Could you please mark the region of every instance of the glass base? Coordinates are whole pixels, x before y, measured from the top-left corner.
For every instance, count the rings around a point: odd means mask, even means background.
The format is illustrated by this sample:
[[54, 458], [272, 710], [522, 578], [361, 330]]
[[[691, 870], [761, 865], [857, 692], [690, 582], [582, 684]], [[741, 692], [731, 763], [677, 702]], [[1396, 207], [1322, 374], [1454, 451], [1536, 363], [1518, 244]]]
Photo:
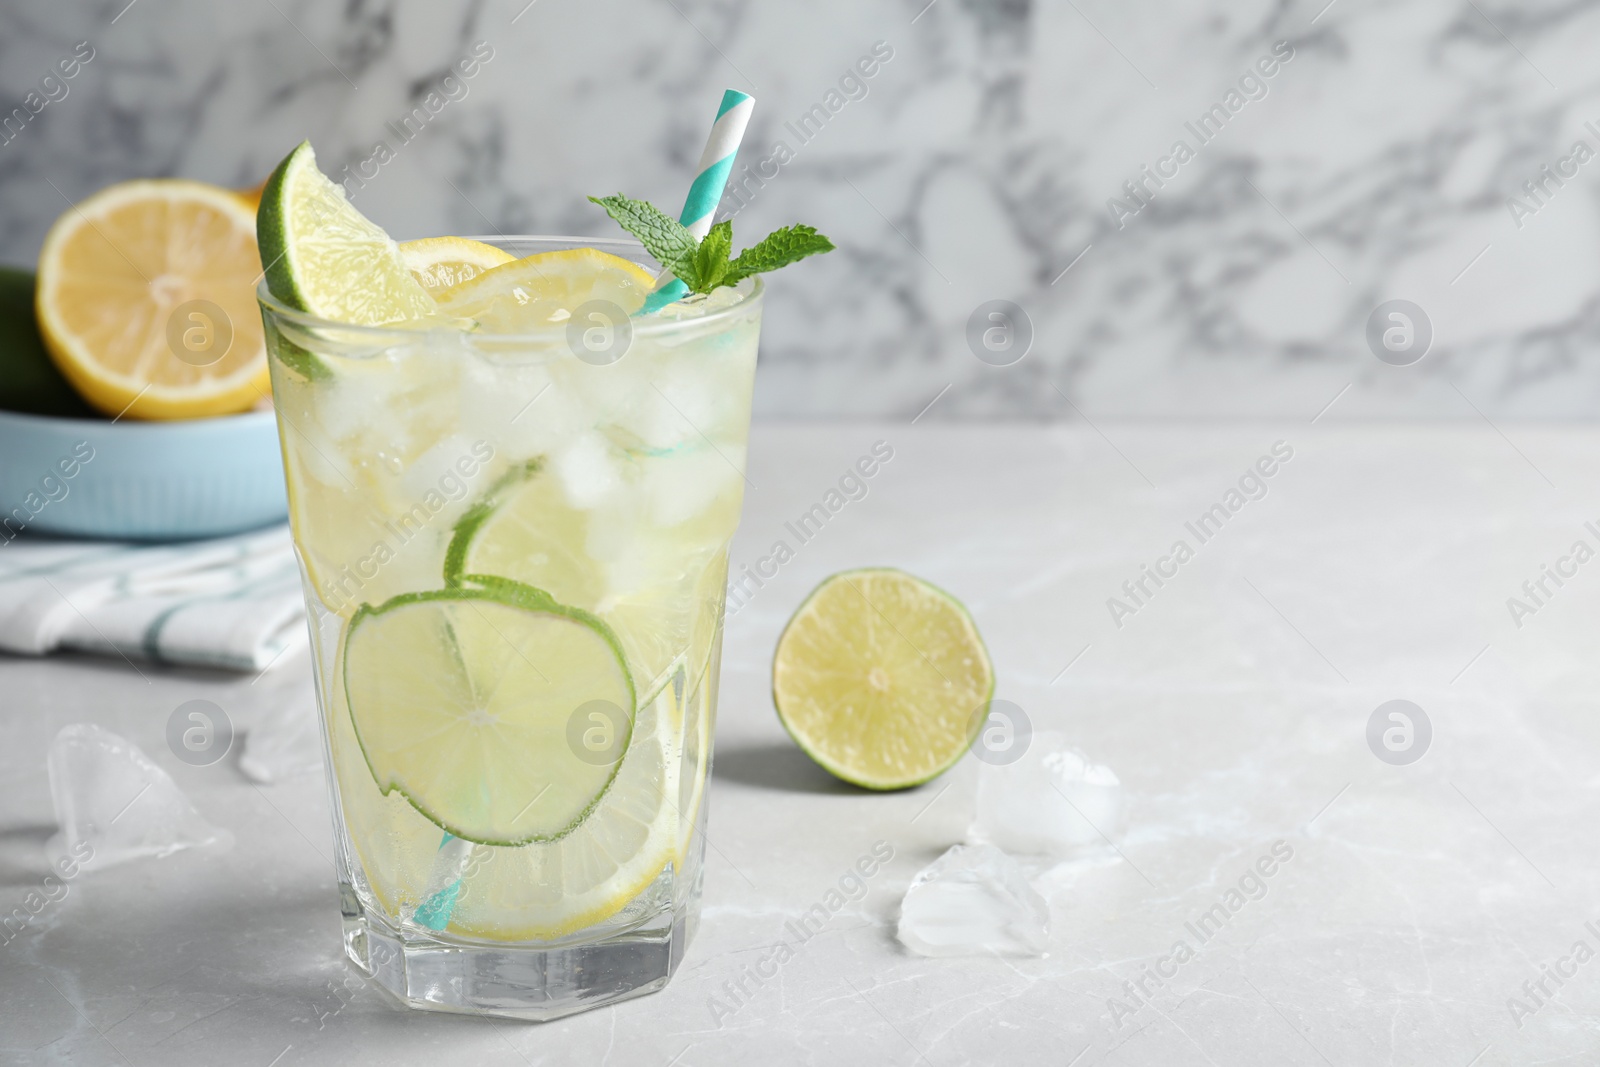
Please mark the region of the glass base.
[[[699, 885], [674, 907], [657, 913], [642, 924], [600, 939], [545, 946], [473, 942], [441, 936], [417, 938], [412, 927], [397, 931], [380, 915], [363, 908], [353, 887], [344, 884], [342, 891], [345, 954], [360, 970], [404, 1005], [416, 1009], [500, 1017], [529, 1021], [546, 1021], [657, 991], [666, 985], [681, 961], [698, 922]], [[670, 867], [662, 876], [671, 879]]]

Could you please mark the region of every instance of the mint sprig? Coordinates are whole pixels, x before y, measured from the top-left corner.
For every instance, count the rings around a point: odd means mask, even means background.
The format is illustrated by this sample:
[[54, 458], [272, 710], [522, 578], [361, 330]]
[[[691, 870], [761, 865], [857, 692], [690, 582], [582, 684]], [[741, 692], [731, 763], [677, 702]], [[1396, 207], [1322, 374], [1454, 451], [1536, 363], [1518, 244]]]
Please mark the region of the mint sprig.
[[697, 240], [685, 227], [649, 203], [618, 195], [588, 199], [604, 208], [613, 219], [641, 242], [645, 249], [685, 284], [691, 292], [704, 294], [723, 286], [731, 286], [755, 274], [774, 271], [807, 257], [832, 251], [835, 245], [811, 226], [799, 225], [780, 228], [731, 259], [732, 227], [728, 219], [714, 225], [704, 239]]

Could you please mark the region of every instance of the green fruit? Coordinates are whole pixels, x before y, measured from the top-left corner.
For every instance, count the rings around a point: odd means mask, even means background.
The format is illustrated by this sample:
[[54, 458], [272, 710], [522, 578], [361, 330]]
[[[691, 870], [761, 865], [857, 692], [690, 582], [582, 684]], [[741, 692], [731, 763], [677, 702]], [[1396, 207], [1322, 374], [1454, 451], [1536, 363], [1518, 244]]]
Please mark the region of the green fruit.
[[269, 290], [281, 303], [327, 320], [358, 325], [385, 325], [425, 318], [435, 313], [435, 303], [408, 269], [395, 241], [348, 202], [343, 189], [319, 172], [310, 142], [302, 142], [280, 163], [266, 183], [257, 214], [257, 240]]
[[[629, 743], [636, 712], [636, 694], [614, 634], [592, 614], [558, 604], [544, 593], [512, 581], [487, 579], [483, 587], [402, 594], [377, 607], [362, 606], [349, 622], [342, 664], [346, 697], [359, 745], [382, 793], [398, 791], [423, 815], [454, 836], [480, 844], [511, 846], [563, 838], [582, 823], [608, 789]], [[573, 738], [575, 716], [583, 729], [606, 729], [605, 755], [598, 759]], [[582, 709], [599, 708], [602, 716], [592, 725]]]
[[961, 603], [930, 584], [896, 569], [874, 568], [839, 573], [823, 581], [794, 614], [779, 640], [773, 663], [773, 696], [780, 720], [799, 746], [827, 771], [846, 781], [873, 790], [900, 789], [924, 783], [949, 768], [964, 754], [984, 721], [994, 688], [994, 670], [975, 624]]
[[34, 308], [36, 281], [33, 272], [0, 267], [0, 410], [70, 418], [97, 419], [103, 416], [88, 406], [73, 389], [48, 356], [37, 325]]

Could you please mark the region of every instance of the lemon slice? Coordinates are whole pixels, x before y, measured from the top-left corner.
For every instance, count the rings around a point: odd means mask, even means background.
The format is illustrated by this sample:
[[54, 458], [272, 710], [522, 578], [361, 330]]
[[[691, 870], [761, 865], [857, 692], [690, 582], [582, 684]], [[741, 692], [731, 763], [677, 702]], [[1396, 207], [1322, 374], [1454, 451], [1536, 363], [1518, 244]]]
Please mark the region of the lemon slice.
[[310, 142], [302, 142], [276, 168], [263, 191], [257, 216], [257, 232], [266, 280], [272, 295], [289, 306], [337, 322], [360, 325], [381, 325], [428, 317], [436, 312], [433, 300], [408, 269], [394, 240], [347, 201], [344, 190], [318, 171]]
[[647, 270], [627, 260], [589, 247], [538, 254], [498, 266], [437, 294], [440, 310], [448, 315], [476, 320], [486, 332], [513, 333], [562, 325], [583, 303], [599, 300], [618, 305], [626, 315], [639, 310], [655, 281]]
[[625, 571], [642, 577], [614, 587], [612, 569], [590, 559], [588, 545], [598, 519], [593, 512], [571, 506], [557, 478], [544, 470], [543, 460], [534, 460], [511, 470], [463, 515], [455, 527], [445, 556], [444, 577], [448, 585], [474, 584], [489, 576], [509, 578], [543, 590], [558, 601], [594, 613], [617, 634], [629, 670], [648, 702], [677, 670], [703, 663], [715, 625], [726, 573], [726, 558], [713, 538], [703, 531], [727, 520], [717, 514], [700, 515], [693, 528], [658, 530], [632, 539]]
[[675, 859], [681, 814], [671, 801], [678, 788], [678, 745], [667, 700], [661, 699], [641, 712], [615, 779], [590, 814], [571, 833], [552, 842], [536, 842], [517, 848], [474, 847], [448, 926], [450, 932], [494, 940], [554, 940], [613, 918], [649, 887]]
[[781, 722], [804, 751], [836, 777], [870, 789], [898, 789], [920, 784], [950, 768], [967, 749], [983, 720], [995, 686], [992, 667], [977, 628], [964, 608], [946, 593], [904, 572], [883, 568], [843, 572], [826, 579], [797, 610], [779, 639], [773, 666], [773, 696]]
[[39, 258], [36, 311], [41, 334], [52, 360], [87, 403], [107, 414], [146, 419], [194, 418], [244, 411], [267, 395], [268, 379], [262, 328], [253, 290], [260, 271], [251, 212], [232, 191], [192, 181], [167, 179], [125, 182], [100, 191], [61, 215], [47, 234]]
[[594, 708], [602, 729], [619, 732], [605, 739], [608, 753], [626, 747], [635, 715], [635, 694], [613, 636], [592, 615], [559, 605], [540, 592], [502, 580], [492, 587], [403, 594], [376, 608], [362, 607], [347, 625], [343, 678], [350, 714], [362, 752], [382, 793], [401, 792], [421, 814], [458, 839], [493, 845], [517, 845], [564, 836], [582, 822], [611, 783], [619, 760], [596, 758], [573, 738], [572, 722]]
[[401, 243], [398, 247], [404, 263], [415, 279], [429, 292], [444, 290], [475, 277], [495, 267], [515, 261], [510, 254], [491, 245], [461, 237], [436, 237]]

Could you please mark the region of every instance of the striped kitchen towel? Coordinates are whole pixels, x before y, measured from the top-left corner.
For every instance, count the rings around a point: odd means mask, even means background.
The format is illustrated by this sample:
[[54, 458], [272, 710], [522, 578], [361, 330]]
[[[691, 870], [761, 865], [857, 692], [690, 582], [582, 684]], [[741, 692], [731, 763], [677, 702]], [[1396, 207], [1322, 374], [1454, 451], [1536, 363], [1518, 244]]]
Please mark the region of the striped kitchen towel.
[[261, 670], [307, 642], [301, 586], [288, 528], [284, 526], [214, 540], [158, 545], [20, 537], [0, 544], [0, 651], [38, 655], [62, 648], [133, 659], [246, 671]]

